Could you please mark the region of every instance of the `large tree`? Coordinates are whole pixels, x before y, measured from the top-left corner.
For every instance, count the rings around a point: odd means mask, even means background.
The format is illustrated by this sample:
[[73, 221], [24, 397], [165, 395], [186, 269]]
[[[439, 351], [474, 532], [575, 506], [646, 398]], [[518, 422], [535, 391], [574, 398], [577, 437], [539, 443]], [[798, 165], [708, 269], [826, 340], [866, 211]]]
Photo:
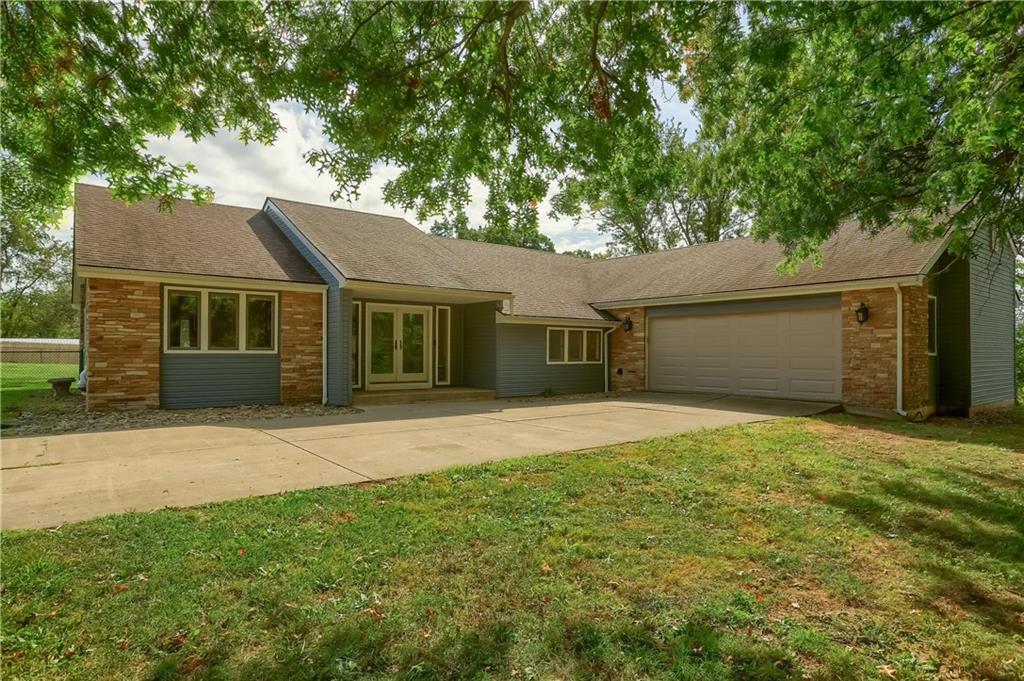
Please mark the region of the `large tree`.
[[646, 179], [639, 187], [650, 195], [667, 177], [647, 171], [648, 152], [661, 133], [656, 90], [666, 83], [698, 107], [702, 139], [716, 145], [734, 173], [738, 200], [758, 237], [777, 237], [796, 257], [807, 255], [847, 217], [859, 217], [870, 230], [904, 221], [921, 237], [941, 232], [951, 207], [956, 247], [965, 247], [971, 231], [981, 224], [1009, 237], [1024, 226], [1021, 194], [1024, 3], [571, 3], [539, 0], [535, 2], [155, 3], [3, 3], [3, 153], [24, 168], [46, 207], [66, 201], [70, 182], [87, 172], [104, 174], [121, 197], [205, 195], [180, 168], [145, 153], [146, 137], [180, 131], [197, 138], [223, 126], [259, 143], [273, 139], [278, 125], [268, 105], [279, 98], [297, 101], [322, 119], [329, 146], [309, 154], [310, 163], [336, 180], [340, 197], [356, 191], [380, 162], [402, 169], [384, 190], [392, 204], [449, 221], [463, 217], [473, 179], [486, 186], [489, 227], [536, 226], [539, 200], [615, 165]]
[[[609, 237], [608, 247], [612, 254], [621, 255], [644, 253], [741, 236], [745, 233], [747, 218], [737, 207], [738, 195], [730, 169], [722, 164], [713, 146], [701, 141], [687, 142], [683, 131], [667, 123], [658, 137], [648, 140], [642, 163], [636, 164], [636, 156], [629, 159], [620, 157], [585, 177], [575, 177], [563, 183], [563, 189], [554, 199], [555, 210], [572, 215], [587, 214], [597, 222], [598, 230]], [[634, 155], [639, 153], [639, 141], [634, 148]]]

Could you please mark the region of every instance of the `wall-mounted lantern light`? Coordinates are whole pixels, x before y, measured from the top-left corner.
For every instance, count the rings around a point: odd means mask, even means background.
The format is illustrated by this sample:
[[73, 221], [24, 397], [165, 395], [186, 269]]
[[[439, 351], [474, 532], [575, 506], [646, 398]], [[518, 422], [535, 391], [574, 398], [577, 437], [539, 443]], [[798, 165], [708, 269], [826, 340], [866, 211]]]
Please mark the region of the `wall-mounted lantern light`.
[[869, 310], [867, 306], [862, 302], [861, 302], [859, 306], [855, 311], [856, 319], [860, 325], [865, 323], [869, 318]]
[[622, 327], [624, 332], [630, 332], [633, 327], [633, 323], [630, 316], [626, 316], [622, 323]]

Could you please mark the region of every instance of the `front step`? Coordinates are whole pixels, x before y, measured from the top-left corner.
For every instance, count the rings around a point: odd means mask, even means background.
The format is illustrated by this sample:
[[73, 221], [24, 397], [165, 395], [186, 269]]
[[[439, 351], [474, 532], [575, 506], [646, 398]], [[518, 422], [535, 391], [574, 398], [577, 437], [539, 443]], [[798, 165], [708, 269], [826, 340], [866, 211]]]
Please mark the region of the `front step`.
[[491, 390], [465, 387], [441, 387], [428, 389], [373, 390], [375, 391], [358, 390], [353, 393], [353, 406], [388, 405], [427, 402], [461, 401], [478, 400], [493, 400], [496, 396], [495, 390]]

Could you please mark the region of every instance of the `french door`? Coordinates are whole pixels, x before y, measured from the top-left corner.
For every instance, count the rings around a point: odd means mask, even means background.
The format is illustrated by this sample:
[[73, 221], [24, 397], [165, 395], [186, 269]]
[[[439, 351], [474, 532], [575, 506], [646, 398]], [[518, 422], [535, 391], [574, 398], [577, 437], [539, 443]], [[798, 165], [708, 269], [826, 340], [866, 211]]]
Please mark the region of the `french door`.
[[429, 387], [431, 316], [429, 307], [377, 304], [367, 304], [367, 366], [368, 388], [379, 387]]

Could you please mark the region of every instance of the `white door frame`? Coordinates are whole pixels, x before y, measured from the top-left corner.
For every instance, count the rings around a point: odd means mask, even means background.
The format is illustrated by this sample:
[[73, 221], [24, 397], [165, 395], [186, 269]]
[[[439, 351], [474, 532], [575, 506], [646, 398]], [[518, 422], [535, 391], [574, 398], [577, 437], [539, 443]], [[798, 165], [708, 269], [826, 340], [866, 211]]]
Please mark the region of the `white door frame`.
[[[363, 382], [365, 390], [414, 389], [428, 389], [432, 387], [433, 329], [433, 307], [428, 305], [389, 304], [379, 303], [364, 303], [364, 365]], [[372, 315], [373, 311], [384, 311], [394, 313], [398, 322], [395, 327], [396, 336], [400, 333], [401, 321], [401, 313], [409, 311], [423, 313], [425, 318], [424, 339], [424, 366], [425, 380], [412, 382], [397, 382], [375, 383], [371, 382], [372, 328]], [[395, 361], [400, 362], [401, 354], [395, 354]], [[398, 364], [396, 364], [396, 373], [398, 373]]]

